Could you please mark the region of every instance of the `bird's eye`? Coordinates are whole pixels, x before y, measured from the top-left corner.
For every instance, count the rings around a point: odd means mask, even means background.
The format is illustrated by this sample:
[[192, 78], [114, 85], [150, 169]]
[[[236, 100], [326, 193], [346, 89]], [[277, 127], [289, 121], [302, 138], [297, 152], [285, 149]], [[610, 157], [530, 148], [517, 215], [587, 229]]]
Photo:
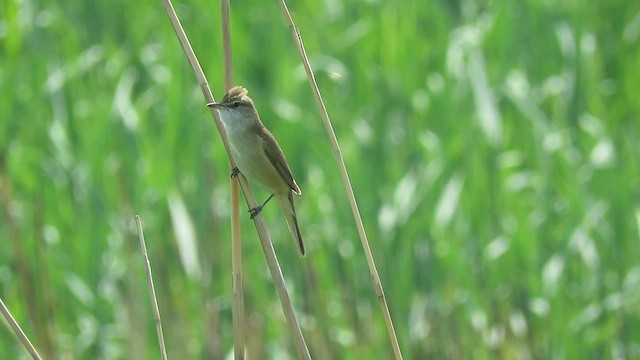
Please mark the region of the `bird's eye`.
[[232, 109], [233, 108], [236, 108], [242, 104], [239, 102], [235, 102], [231, 104]]

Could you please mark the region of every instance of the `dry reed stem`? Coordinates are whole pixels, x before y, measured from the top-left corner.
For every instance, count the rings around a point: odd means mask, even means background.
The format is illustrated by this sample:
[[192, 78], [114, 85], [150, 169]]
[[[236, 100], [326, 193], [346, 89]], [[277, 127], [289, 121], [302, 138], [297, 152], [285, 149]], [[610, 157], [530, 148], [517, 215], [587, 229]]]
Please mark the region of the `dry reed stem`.
[[232, 285], [233, 299], [232, 310], [233, 314], [234, 348], [234, 359], [241, 360], [245, 359], [244, 350], [244, 336], [245, 338], [244, 315], [243, 286], [242, 275], [242, 258], [240, 228], [239, 183], [236, 178], [231, 181], [231, 214], [232, 226], [231, 230], [232, 240]]
[[328, 133], [347, 193], [349, 201], [360, 237], [377, 297], [379, 299], [392, 349], [396, 360], [403, 359], [399, 345], [382, 286], [375, 264], [351, 184], [331, 122], [324, 103], [321, 96], [302, 41], [301, 36], [293, 21], [287, 6], [284, 0], [278, 0], [281, 8], [297, 46], [315, 98], [325, 126]]
[[167, 359], [166, 349], [164, 339], [159, 308], [157, 302], [156, 294], [153, 281], [149, 258], [147, 252], [140, 216], [136, 214], [135, 219], [136, 225], [142, 253], [144, 258], [144, 262], [148, 286], [153, 311], [156, 330], [160, 348], [161, 358], [165, 360]]
[[[283, 309], [284, 314], [298, 354], [300, 359], [311, 359], [309, 352], [297, 319], [289, 296], [285, 284], [283, 275], [275, 254], [272, 243], [263, 218], [260, 214], [253, 218], [265, 256], [269, 268]], [[195, 75], [204, 96], [206, 103], [214, 102], [213, 96], [207, 81], [174, 9], [170, 0], [161, 0], [164, 6], [176, 34]], [[245, 177], [240, 172], [237, 176], [249, 208], [253, 208], [257, 206], [255, 199]], [[228, 141], [216, 110], [210, 107], [210, 112], [220, 135], [229, 160], [233, 163], [229, 150]]]
[[35, 360], [41, 360], [41, 357], [19, 325], [15, 319], [14, 319], [9, 310], [4, 303], [0, 297], [0, 311], [15, 333], [23, 344], [27, 350]]
[[[244, 351], [244, 311], [242, 269], [242, 253], [240, 225], [239, 184], [237, 177], [233, 177], [230, 182], [231, 204], [231, 227], [232, 249], [232, 291], [233, 297], [232, 310], [234, 341], [234, 360], [244, 360], [245, 356]], [[233, 69], [231, 39], [230, 18], [230, 5], [229, 0], [220, 0], [224, 69], [224, 84], [227, 91], [233, 87]], [[233, 162], [230, 158], [230, 169], [235, 168]]]

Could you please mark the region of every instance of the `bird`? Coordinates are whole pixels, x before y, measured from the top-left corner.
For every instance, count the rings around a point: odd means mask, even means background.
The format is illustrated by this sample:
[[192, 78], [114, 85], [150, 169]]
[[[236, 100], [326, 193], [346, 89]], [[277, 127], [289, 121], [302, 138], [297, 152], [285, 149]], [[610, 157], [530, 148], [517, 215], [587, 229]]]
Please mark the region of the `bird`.
[[284, 215], [285, 220], [296, 245], [300, 256], [305, 256], [305, 250], [297, 219], [293, 198], [293, 194], [302, 195], [302, 191], [294, 179], [284, 153], [274, 137], [261, 121], [253, 101], [248, 95], [248, 91], [243, 86], [236, 86], [229, 89], [221, 101], [208, 103], [207, 106], [215, 108], [226, 132], [231, 156], [236, 165], [232, 172], [232, 177], [241, 172], [251, 183], [255, 183], [271, 194], [266, 201], [254, 208], [249, 210], [251, 219], [258, 215], [265, 205], [274, 197], [277, 201]]

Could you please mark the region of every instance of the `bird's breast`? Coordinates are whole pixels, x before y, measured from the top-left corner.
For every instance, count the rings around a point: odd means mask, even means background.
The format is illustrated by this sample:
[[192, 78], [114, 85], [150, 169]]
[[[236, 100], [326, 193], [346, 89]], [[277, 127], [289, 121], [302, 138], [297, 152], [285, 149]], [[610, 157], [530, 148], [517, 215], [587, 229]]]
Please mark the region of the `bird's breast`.
[[255, 182], [266, 190], [271, 193], [285, 193], [291, 190], [274, 167], [267, 157], [265, 153], [262, 140], [258, 135], [256, 130], [248, 127], [242, 130], [238, 128], [227, 133], [232, 157], [238, 168], [250, 182]]

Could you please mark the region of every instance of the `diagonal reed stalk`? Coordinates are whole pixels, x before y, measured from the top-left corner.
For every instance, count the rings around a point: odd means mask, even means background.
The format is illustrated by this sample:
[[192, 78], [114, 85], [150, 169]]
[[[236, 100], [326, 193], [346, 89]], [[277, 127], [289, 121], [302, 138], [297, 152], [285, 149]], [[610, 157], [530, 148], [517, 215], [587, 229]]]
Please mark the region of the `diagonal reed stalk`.
[[321, 96], [303, 44], [301, 36], [293, 21], [287, 6], [284, 0], [278, 0], [282, 11], [292, 35], [295, 41], [311, 87], [323, 120], [325, 126], [328, 133], [347, 193], [349, 201], [359, 234], [366, 258], [376, 294], [381, 306], [388, 334], [393, 352], [396, 360], [403, 359], [382, 286], [375, 264], [357, 204], [350, 180], [341, 153], [340, 148], [327, 111]]
[[[260, 214], [253, 218], [269, 269], [271, 273], [282, 308], [299, 357], [303, 359], [311, 359], [309, 352], [297, 319], [285, 284], [283, 275], [263, 218]], [[185, 54], [191, 66], [207, 104], [215, 101], [205, 76], [178, 18], [170, 0], [162, 0], [163, 5]], [[229, 160], [233, 163], [229, 150], [228, 141], [217, 112], [213, 107], [209, 109], [221, 138]], [[238, 179], [249, 208], [255, 208], [257, 204], [245, 177], [239, 172]]]
[[160, 348], [161, 359], [166, 360], [167, 356], [162, 327], [160, 314], [155, 291], [149, 259], [147, 252], [140, 216], [136, 214], [135, 220], [142, 253], [144, 258], [144, 262], [147, 280], [154, 317], [155, 325]]
[[[240, 229], [239, 183], [237, 177], [232, 177], [230, 184], [231, 202], [231, 226], [232, 248], [232, 285], [233, 301], [232, 305], [234, 344], [234, 360], [244, 360], [245, 356], [244, 351], [244, 309], [243, 292], [242, 269], [242, 255]], [[230, 16], [230, 5], [229, 0], [220, 0], [224, 69], [224, 83], [226, 92], [232, 88], [234, 83], [233, 78], [233, 69], [231, 39]], [[236, 166], [230, 157], [230, 170]]]
[[0, 297], [0, 311], [15, 333], [24, 346], [31, 355], [34, 360], [41, 360], [41, 357], [30, 341], [17, 322], [13, 317]]

